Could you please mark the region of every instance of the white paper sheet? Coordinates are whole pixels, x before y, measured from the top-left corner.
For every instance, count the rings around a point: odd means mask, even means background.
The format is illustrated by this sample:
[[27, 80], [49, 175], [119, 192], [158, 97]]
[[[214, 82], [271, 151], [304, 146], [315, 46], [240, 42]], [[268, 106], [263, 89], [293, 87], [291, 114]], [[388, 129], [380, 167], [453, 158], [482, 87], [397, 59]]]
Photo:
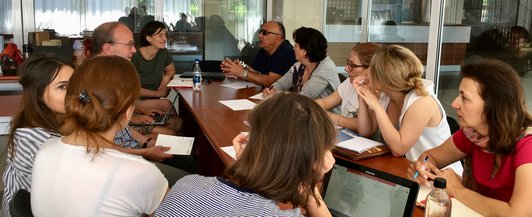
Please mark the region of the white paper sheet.
[[167, 86], [169, 87], [186, 88], [192, 88], [193, 86], [192, 79], [186, 79], [178, 78], [174, 78], [169, 82]]
[[234, 159], [236, 160], [236, 151], [233, 146], [224, 146], [226, 147], [221, 147], [222, 150]]
[[235, 111], [245, 110], [249, 110], [254, 108], [256, 104], [247, 99], [240, 99], [236, 100], [224, 100], [218, 101], [221, 103]]
[[374, 147], [383, 145], [384, 144], [362, 137], [358, 137], [358, 136], [351, 139], [338, 143], [337, 146], [343, 148], [361, 153], [370, 149]]
[[254, 84], [249, 82], [241, 81], [236, 81], [234, 82], [221, 85], [222, 86], [234, 89], [240, 89], [252, 87], [256, 87], [258, 86]]
[[252, 99], [263, 100], [264, 98], [263, 97], [263, 93], [261, 92], [257, 94], [250, 97], [248, 98]]
[[170, 150], [166, 151], [166, 153], [174, 155], [190, 155], [193, 146], [194, 138], [195, 137], [187, 137], [175, 136], [160, 134], [159, 133], [156, 141], [156, 145], [159, 145], [163, 146], [170, 147]]

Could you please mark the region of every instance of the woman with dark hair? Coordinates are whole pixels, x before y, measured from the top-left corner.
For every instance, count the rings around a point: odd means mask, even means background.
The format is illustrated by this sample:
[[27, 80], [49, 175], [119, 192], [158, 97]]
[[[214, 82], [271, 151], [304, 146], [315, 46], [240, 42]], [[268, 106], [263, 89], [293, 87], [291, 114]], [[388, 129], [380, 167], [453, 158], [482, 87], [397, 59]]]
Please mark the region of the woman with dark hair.
[[150, 21], [142, 29], [140, 33], [140, 45], [138, 52], [134, 53], [131, 61], [137, 70], [138, 73], [141, 80], [141, 97], [148, 98], [155, 98], [166, 97], [168, 90], [167, 85], [176, 73], [171, 54], [165, 47], [167, 40], [167, 31], [164, 23], [157, 21]]
[[240, 133], [232, 142], [237, 153], [237, 161], [226, 171], [226, 177], [207, 177], [196, 175], [186, 176], [177, 182], [156, 212], [157, 216], [302, 216], [301, 208], [305, 208], [308, 216], [331, 216], [319, 193], [318, 185], [324, 174], [332, 168], [334, 161], [331, 151], [335, 145], [335, 128], [325, 112], [312, 99], [293, 93], [279, 93], [260, 103], [251, 113], [248, 120], [250, 127], [249, 134]]
[[278, 91], [286, 91], [291, 90], [296, 93], [306, 96], [312, 99], [322, 98], [331, 94], [336, 90], [340, 83], [336, 66], [332, 60], [327, 55], [327, 41], [321, 32], [312, 28], [302, 27], [293, 32], [293, 38], [295, 42], [294, 49], [297, 62], [293, 65], [285, 75], [278, 80], [269, 88], [265, 88], [263, 93], [266, 97]]
[[120, 152], [121, 147], [113, 142], [115, 134], [127, 126], [134, 110], [134, 103], [140, 92], [140, 84], [134, 68], [126, 59], [116, 56], [99, 56], [87, 60], [75, 69], [66, 92], [65, 103], [65, 121], [59, 132], [65, 137], [50, 139], [44, 144], [35, 158], [31, 194], [31, 203], [33, 214], [40, 216], [137, 216], [153, 213], [162, 200], [168, 188], [168, 183], [157, 167], [141, 157]]
[[[141, 91], [140, 95], [142, 99], [138, 104], [140, 106], [154, 109], [160, 112], [172, 111], [172, 114], [176, 114], [171, 103], [168, 99], [161, 99], [161, 97], [166, 97], [169, 90], [167, 86], [172, 79], [176, 72], [171, 54], [165, 47], [167, 40], [167, 29], [163, 22], [156, 21], [149, 21], [142, 29], [140, 33], [140, 47], [137, 52], [133, 54], [131, 61], [137, 70], [140, 78], [141, 86]], [[155, 134], [160, 133], [173, 135], [181, 129], [182, 121], [174, 116], [172, 117], [166, 125], [167, 128], [155, 128], [155, 126], [136, 126], [135, 128], [144, 134]]]
[[353, 89], [352, 84], [355, 77], [360, 76], [367, 76], [369, 69], [369, 65], [374, 54], [379, 50], [379, 46], [377, 44], [370, 42], [365, 43], [360, 43], [353, 47], [347, 60], [344, 70], [348, 75], [350, 79], [347, 79], [339, 85], [337, 90], [330, 95], [324, 98], [316, 99], [316, 102], [323, 108], [328, 111], [333, 109], [340, 105], [340, 113], [338, 114], [332, 112], [328, 112], [330, 119], [338, 126], [348, 128], [354, 131], [358, 131], [358, 124], [357, 119], [359, 106], [358, 95], [355, 89]]
[[[455, 198], [484, 216], [531, 216], [532, 210], [530, 203], [532, 199], [532, 186], [530, 182], [532, 178], [532, 116], [528, 113], [524, 91], [518, 76], [514, 69], [506, 63], [496, 60], [484, 60], [463, 67], [461, 71], [462, 79], [459, 89], [460, 93], [452, 104], [462, 129], [456, 132], [438, 147], [426, 151], [408, 168], [408, 173], [411, 178], [416, 171], [420, 174], [414, 180], [419, 183], [425, 184], [436, 176], [445, 178], [447, 182], [446, 191]], [[462, 183], [459, 176], [451, 170], [445, 169], [439, 170], [447, 165], [465, 158], [468, 158]], [[428, 156], [428, 162], [423, 161]]]
[[63, 122], [63, 116], [65, 112], [64, 101], [68, 80], [72, 74], [74, 66], [51, 54], [35, 54], [29, 58], [18, 68], [20, 77], [19, 82], [23, 88], [21, 104], [17, 113], [12, 120], [10, 124], [10, 132], [7, 145], [8, 151], [6, 162], [6, 167], [3, 176], [4, 188], [2, 202], [2, 216], [10, 216], [9, 205], [15, 194], [19, 189], [24, 189], [29, 191], [32, 177], [32, 169], [35, 155], [47, 139], [59, 136], [59, 129]]

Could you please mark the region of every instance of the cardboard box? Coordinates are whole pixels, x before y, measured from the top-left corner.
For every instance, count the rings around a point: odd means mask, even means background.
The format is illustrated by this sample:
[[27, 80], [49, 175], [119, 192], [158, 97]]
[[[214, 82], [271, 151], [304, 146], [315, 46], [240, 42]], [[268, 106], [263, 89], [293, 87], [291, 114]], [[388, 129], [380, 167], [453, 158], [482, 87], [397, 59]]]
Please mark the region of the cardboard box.
[[35, 42], [37, 46], [42, 46], [42, 42], [45, 41], [51, 40], [50, 39], [50, 32], [37, 32], [33, 33], [35, 34]]

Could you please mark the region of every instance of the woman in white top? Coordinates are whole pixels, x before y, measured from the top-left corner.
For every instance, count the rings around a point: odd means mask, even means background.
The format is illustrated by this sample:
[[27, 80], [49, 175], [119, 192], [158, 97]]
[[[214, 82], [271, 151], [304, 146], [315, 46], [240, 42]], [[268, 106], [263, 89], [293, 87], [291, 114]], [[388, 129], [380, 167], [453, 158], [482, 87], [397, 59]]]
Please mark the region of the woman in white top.
[[[426, 90], [422, 77], [423, 71], [423, 65], [413, 52], [406, 48], [396, 45], [392, 45], [383, 48], [375, 54], [370, 65], [368, 77], [357, 77], [353, 84], [361, 99], [358, 119], [359, 133], [364, 136], [372, 135], [378, 128], [384, 141], [390, 149], [394, 156], [405, 156], [411, 161], [417, 160], [421, 153], [442, 143], [450, 136], [450, 130], [446, 118], [445, 111], [435, 95]], [[377, 96], [383, 93], [388, 100], [387, 106], [382, 106]], [[460, 175], [462, 167], [457, 163], [455, 168]]]
[[59, 132], [65, 137], [51, 139], [44, 143], [34, 162], [31, 195], [32, 212], [36, 216], [140, 216], [144, 214], [152, 214], [161, 202], [168, 188], [168, 183], [159, 170], [151, 163], [138, 156], [125, 153], [116, 150], [118, 146], [112, 142], [115, 134], [127, 126], [134, 110], [134, 103], [140, 92], [140, 81], [132, 64], [126, 59], [116, 56], [99, 56], [87, 60], [75, 69], [66, 92], [65, 103], [65, 121]]
[[377, 44], [370, 42], [366, 43], [361, 43], [353, 47], [348, 58], [344, 69], [348, 74], [349, 78], [344, 81], [339, 85], [337, 90], [330, 95], [324, 98], [318, 99], [316, 101], [321, 107], [328, 111], [333, 109], [340, 105], [340, 114], [331, 112], [327, 112], [332, 121], [338, 126], [344, 128], [348, 128], [354, 131], [358, 131], [358, 123], [356, 119], [358, 115], [358, 110], [359, 106], [358, 97], [356, 90], [352, 88], [352, 82], [356, 76], [367, 76], [369, 65], [374, 54], [379, 50], [379, 46]]

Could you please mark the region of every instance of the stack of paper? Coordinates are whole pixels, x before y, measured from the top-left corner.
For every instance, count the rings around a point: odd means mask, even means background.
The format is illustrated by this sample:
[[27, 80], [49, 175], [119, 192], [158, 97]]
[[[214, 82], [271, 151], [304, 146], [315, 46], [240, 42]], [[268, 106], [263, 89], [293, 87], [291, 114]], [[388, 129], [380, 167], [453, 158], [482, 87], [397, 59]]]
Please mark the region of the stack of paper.
[[337, 144], [337, 146], [346, 149], [354, 151], [361, 153], [366, 151], [374, 147], [380, 146], [384, 144], [362, 137], [360, 137], [356, 136], [356, 137], [344, 141]]
[[166, 151], [166, 153], [174, 155], [190, 155], [193, 146], [194, 138], [195, 137], [185, 137], [166, 135], [162, 134], [158, 134], [157, 140], [156, 141], [156, 145], [170, 147], [170, 150]]

